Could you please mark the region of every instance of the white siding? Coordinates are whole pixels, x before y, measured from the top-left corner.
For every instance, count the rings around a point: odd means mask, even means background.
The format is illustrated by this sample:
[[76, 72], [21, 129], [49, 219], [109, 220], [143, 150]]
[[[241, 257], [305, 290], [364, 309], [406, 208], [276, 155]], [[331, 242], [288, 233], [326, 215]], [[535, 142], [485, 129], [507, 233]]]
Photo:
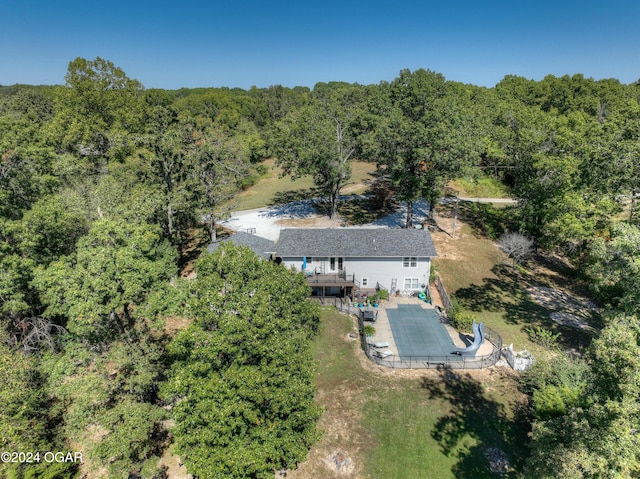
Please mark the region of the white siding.
[[[364, 277], [368, 278], [368, 288], [376, 288], [378, 284], [383, 289], [391, 290], [392, 280], [396, 278], [396, 290], [404, 290], [405, 278], [418, 278], [418, 287], [413, 289], [422, 289], [421, 286], [428, 283], [430, 271], [430, 257], [418, 257], [416, 267], [403, 268], [403, 258], [399, 257], [393, 258], [344, 258], [343, 268], [348, 276], [354, 274], [357, 281]], [[312, 262], [307, 262], [307, 271], [317, 271], [323, 273], [330, 273], [330, 262], [329, 258], [312, 257]], [[282, 258], [285, 266], [289, 268], [293, 267], [299, 272], [302, 267], [302, 258]]]

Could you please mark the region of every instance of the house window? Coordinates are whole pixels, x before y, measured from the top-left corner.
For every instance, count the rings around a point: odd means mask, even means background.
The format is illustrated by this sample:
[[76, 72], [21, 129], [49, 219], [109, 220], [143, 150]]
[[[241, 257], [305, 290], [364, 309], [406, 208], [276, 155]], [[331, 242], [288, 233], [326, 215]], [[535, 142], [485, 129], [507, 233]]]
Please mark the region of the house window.
[[404, 257], [403, 260], [403, 267], [406, 268], [413, 268], [417, 267], [417, 257]]
[[420, 279], [418, 278], [404, 278], [404, 289], [407, 290], [414, 290], [419, 289], [420, 283], [419, 284]]
[[364, 286], [368, 286], [368, 278], [362, 278], [361, 281], [361, 286], [366, 287]]

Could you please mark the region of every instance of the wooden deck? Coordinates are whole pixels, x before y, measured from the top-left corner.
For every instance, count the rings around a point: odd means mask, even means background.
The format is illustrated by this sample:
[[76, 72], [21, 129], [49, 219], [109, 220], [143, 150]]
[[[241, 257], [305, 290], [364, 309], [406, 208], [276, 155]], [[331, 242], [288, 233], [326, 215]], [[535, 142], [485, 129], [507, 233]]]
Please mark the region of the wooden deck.
[[354, 286], [358, 286], [357, 282], [354, 276], [340, 273], [334, 274], [319, 274], [307, 275], [306, 279], [310, 286], [339, 286], [343, 287]]

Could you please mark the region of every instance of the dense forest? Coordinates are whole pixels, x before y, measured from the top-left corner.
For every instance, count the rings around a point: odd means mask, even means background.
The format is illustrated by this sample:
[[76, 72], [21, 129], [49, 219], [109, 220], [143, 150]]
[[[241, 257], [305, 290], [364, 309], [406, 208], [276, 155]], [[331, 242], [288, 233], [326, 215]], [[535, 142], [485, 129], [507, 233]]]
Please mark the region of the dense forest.
[[[640, 84], [625, 85], [614, 79], [596, 81], [579, 75], [530, 80], [508, 75], [492, 89], [454, 82], [431, 70], [401, 71], [394, 80], [373, 85], [319, 83], [312, 88], [287, 88], [148, 90], [106, 59], [70, 61], [64, 86], [0, 86], [0, 320], [0, 451], [83, 451], [85, 466], [113, 477], [164, 477], [157, 460], [171, 443], [196, 477], [273, 477], [273, 471], [301, 463], [317, 436], [315, 425], [321, 412], [314, 403], [313, 366], [309, 345], [318, 328], [319, 309], [308, 300], [304, 278], [230, 244], [195, 262], [196, 279], [181, 276], [195, 242], [216, 240], [218, 222], [229, 214], [236, 194], [256, 181], [264, 171], [263, 159], [274, 158], [287, 176], [312, 176], [318, 192], [327, 199], [327, 215], [334, 216], [355, 159], [377, 164], [376, 185], [384, 199], [407, 203], [406, 227], [413, 226], [413, 202], [426, 198], [433, 209], [452, 179], [489, 177], [507, 186], [517, 202], [511, 221], [512, 230], [533, 239], [537, 249], [556, 252], [571, 260], [608, 312], [605, 327], [582, 360], [559, 359], [542, 365], [524, 380], [532, 398], [531, 454], [522, 477], [638, 477], [640, 470], [640, 299]], [[1, 463], [2, 477], [72, 478], [79, 474], [77, 462], [40, 462], [35, 464]], [[188, 326], [175, 333], [165, 326], [169, 318], [187, 319]]]

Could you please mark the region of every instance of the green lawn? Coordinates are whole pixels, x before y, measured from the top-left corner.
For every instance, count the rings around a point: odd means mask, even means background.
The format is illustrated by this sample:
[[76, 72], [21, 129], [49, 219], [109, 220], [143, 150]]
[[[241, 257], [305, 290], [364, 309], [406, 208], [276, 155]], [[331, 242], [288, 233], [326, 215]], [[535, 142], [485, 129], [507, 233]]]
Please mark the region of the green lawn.
[[311, 450], [309, 462], [291, 475], [295, 478], [335, 477], [320, 458], [334, 451], [341, 451], [351, 458], [363, 477], [380, 479], [465, 478], [494, 478], [483, 452], [488, 448], [496, 447], [505, 451], [516, 465], [523, 456], [527, 430], [516, 413], [522, 397], [512, 376], [501, 372], [412, 371], [407, 378], [406, 371], [379, 371], [375, 366], [365, 367], [358, 340], [347, 340], [348, 333], [356, 329], [352, 319], [331, 309], [323, 309], [320, 333], [313, 346], [318, 368], [316, 379], [319, 403], [326, 409], [320, 426], [326, 432], [319, 444]]
[[[330, 308], [323, 310], [320, 332], [313, 345], [318, 370], [315, 381], [318, 390], [317, 401], [326, 409], [319, 426], [325, 435], [311, 450], [309, 459], [289, 475], [295, 479], [358, 477], [378, 479], [465, 478], [497, 477], [489, 471], [485, 453], [489, 447], [506, 451], [514, 468], [510, 476], [516, 476], [526, 454], [528, 423], [524, 413], [526, 399], [518, 390], [517, 378], [508, 370], [500, 368], [467, 372], [443, 371], [382, 371], [364, 358], [358, 340], [349, 339], [348, 334], [357, 330], [353, 319]], [[501, 335], [505, 344], [514, 343], [515, 350], [528, 349], [538, 357], [551, 352], [529, 341], [526, 326], [542, 326], [560, 333], [562, 347], [584, 347], [590, 339], [586, 333], [558, 326], [548, 318], [549, 311], [532, 301], [527, 289], [531, 286], [574, 287], [569, 275], [556, 265], [535, 261], [521, 269], [511, 267], [493, 242], [513, 221], [512, 207], [470, 204], [461, 206], [455, 239], [442, 232], [433, 234], [440, 257], [434, 262], [449, 292], [455, 293], [462, 306]], [[270, 168], [261, 180], [241, 194], [238, 209], [248, 209], [318, 196], [309, 177], [292, 180], [280, 177], [272, 162], [265, 162]], [[352, 184], [345, 187], [344, 193], [363, 193], [366, 189], [375, 165], [354, 162]], [[331, 470], [331, 456], [339, 452], [353, 460], [354, 476]], [[458, 182], [462, 193], [471, 196], [506, 196], [491, 185], [483, 190], [474, 190], [463, 182]], [[370, 213], [361, 205], [348, 205], [354, 211], [341, 211], [344, 216], [360, 218]], [[441, 251], [438, 241], [445, 243]]]
[[499, 181], [491, 177], [486, 176], [474, 179], [464, 178], [459, 178], [451, 182], [448, 187], [458, 192], [459, 196], [467, 197], [494, 198], [507, 198], [510, 194], [509, 188]]
[[[274, 160], [265, 160], [264, 164], [268, 169], [267, 173], [254, 185], [241, 192], [233, 201], [237, 203], [236, 210], [244, 210], [264, 207], [269, 205], [286, 203], [292, 201], [316, 197], [318, 193], [313, 184], [312, 176], [305, 176], [292, 181], [289, 176], [281, 177], [282, 170], [274, 164]], [[375, 164], [357, 161], [352, 163], [352, 176], [349, 182], [343, 190], [344, 193], [359, 194], [366, 190], [366, 182], [372, 179], [371, 173], [375, 172]]]
[[[487, 237], [488, 233], [497, 238], [505, 230], [505, 226], [500, 224], [510, 220], [511, 207], [471, 204], [460, 210], [462, 222], [455, 239], [449, 239], [442, 233], [434, 233], [436, 248], [440, 254], [438, 239], [445, 243], [442, 248], [452, 252], [446, 256], [443, 254], [433, 262], [449, 293], [454, 294], [463, 308], [473, 313], [478, 321], [483, 321], [502, 336], [505, 347], [513, 343], [516, 350], [528, 349], [536, 356], [552, 354], [549, 350], [530, 341], [526, 328], [539, 326], [560, 334], [559, 343], [564, 348], [584, 349], [591, 341], [592, 335], [581, 330], [560, 326], [552, 321], [548, 315], [555, 309], [547, 309], [534, 301], [529, 292], [530, 288], [541, 287], [565, 290], [581, 295], [585, 293], [584, 288], [572, 278], [573, 272], [571, 268], [542, 256], [535, 257], [522, 267], [513, 267], [510, 261], [497, 248], [494, 241]], [[598, 326], [599, 318], [593, 317], [593, 325]]]

